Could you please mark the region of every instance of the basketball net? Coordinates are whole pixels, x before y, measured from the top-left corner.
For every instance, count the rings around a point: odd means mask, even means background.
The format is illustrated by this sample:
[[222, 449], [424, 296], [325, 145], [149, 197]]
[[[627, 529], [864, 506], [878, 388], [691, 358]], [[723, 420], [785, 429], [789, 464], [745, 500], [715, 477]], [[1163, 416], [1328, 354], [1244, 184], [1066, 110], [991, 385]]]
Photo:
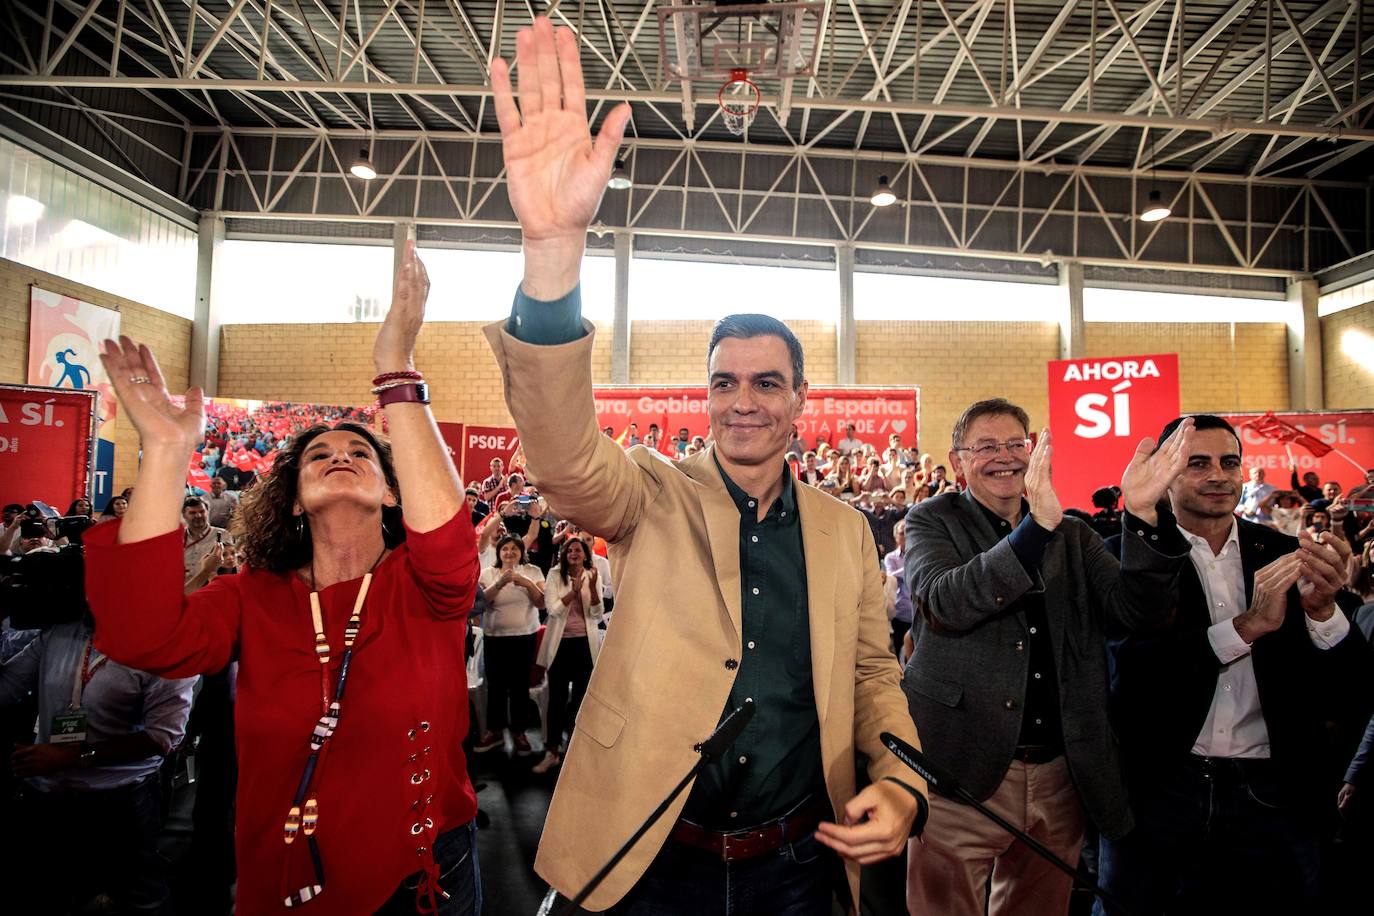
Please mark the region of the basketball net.
[[731, 70], [731, 79], [723, 84], [717, 96], [726, 128], [734, 135], [743, 135], [748, 127], [752, 124], [758, 111], [761, 95], [757, 85], [748, 79], [748, 70], [744, 69]]

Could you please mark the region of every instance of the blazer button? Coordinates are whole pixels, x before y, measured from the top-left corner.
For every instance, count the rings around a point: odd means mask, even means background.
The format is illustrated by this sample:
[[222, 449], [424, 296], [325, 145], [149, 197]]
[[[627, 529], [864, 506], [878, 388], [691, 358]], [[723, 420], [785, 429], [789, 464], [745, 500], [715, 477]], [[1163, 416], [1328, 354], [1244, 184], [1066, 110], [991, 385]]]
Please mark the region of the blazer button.
[[1007, 698], [1004, 703], [1004, 708], [1007, 710], [1014, 710], [1019, 706], [1016, 700], [1012, 698]]
[[1019, 640], [1014, 643], [1014, 649], [1019, 652], [1020, 651], [1024, 651], [1025, 645], [1024, 640]]
[[995, 602], [998, 606], [1004, 603], [1004, 598], [998, 595], [995, 599]]
[[724, 661], [724, 666], [725, 668], [732, 671], [738, 668], [738, 660], [730, 658]]

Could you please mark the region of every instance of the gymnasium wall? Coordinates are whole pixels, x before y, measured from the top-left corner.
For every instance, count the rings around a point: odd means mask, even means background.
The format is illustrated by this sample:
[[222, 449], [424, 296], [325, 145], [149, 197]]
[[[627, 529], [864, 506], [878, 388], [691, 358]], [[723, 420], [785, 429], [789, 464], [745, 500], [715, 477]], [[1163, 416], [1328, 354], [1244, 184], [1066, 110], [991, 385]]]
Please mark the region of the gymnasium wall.
[[1327, 408], [1341, 408], [1374, 407], [1374, 300], [1358, 306], [1328, 315], [1321, 319], [1323, 344], [1324, 392]]
[[[192, 321], [166, 312], [5, 259], [0, 259], [0, 382], [24, 384], [27, 380], [30, 302], [30, 289], [32, 285], [120, 311], [122, 333], [148, 344], [154, 351], [170, 388], [183, 392], [188, 385], [189, 361]], [[115, 438], [115, 493], [132, 484], [137, 466], [138, 439], [130, 423], [117, 420]]]

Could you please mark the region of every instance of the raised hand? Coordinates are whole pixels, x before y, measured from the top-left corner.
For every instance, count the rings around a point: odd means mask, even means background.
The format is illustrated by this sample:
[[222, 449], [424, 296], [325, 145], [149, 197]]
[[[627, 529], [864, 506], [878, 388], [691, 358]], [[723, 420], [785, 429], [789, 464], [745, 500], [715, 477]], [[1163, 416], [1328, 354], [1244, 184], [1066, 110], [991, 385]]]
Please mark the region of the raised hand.
[[107, 340], [103, 342], [100, 358], [125, 413], [138, 431], [145, 449], [163, 447], [188, 454], [204, 439], [205, 413], [202, 390], [197, 386], [186, 391], [184, 405], [179, 407], [171, 400], [155, 356], [146, 345], [136, 343], [125, 335], [119, 341]]
[[1041, 527], [1051, 531], [1057, 528], [1063, 517], [1063, 510], [1052, 482], [1052, 467], [1053, 449], [1050, 430], [1046, 428], [1042, 430], [1028, 464], [1025, 474], [1026, 494], [1032, 516]]
[[373, 355], [378, 372], [404, 371], [414, 368], [413, 355], [416, 340], [423, 324], [425, 306], [430, 288], [427, 272], [415, 249], [415, 244], [412, 240], [407, 246], [395, 276], [391, 306], [374, 342]]
[[[491, 72], [496, 115], [501, 130], [509, 198], [521, 227], [527, 263], [526, 292], [537, 298], [555, 298], [567, 292], [552, 288], [567, 284], [569, 270], [575, 285], [587, 228], [594, 219], [630, 115], [629, 104], [618, 105], [606, 116], [599, 136], [593, 141], [587, 119], [583, 80], [575, 35], [568, 29], [554, 29], [547, 18], [539, 15], [532, 26], [517, 32], [517, 61], [519, 68], [519, 108], [511, 85], [509, 65], [502, 59], [493, 60]], [[530, 266], [537, 268], [532, 278]]]
[[1128, 512], [1151, 526], [1157, 523], [1156, 506], [1164, 497], [1169, 487], [1187, 465], [1194, 424], [1193, 418], [1186, 418], [1156, 451], [1154, 438], [1147, 437], [1140, 442], [1135, 453], [1122, 478], [1123, 505]]

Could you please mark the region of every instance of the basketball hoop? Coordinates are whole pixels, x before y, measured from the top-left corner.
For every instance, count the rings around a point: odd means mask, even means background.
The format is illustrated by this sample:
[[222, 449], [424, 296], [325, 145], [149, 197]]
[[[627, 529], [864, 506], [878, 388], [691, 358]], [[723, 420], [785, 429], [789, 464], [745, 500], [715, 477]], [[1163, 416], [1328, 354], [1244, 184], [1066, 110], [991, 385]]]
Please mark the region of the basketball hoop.
[[747, 78], [750, 72], [746, 69], [731, 69], [731, 77], [718, 91], [718, 99], [726, 127], [735, 136], [743, 135], [748, 127], [752, 124], [758, 111], [761, 95], [758, 86]]

